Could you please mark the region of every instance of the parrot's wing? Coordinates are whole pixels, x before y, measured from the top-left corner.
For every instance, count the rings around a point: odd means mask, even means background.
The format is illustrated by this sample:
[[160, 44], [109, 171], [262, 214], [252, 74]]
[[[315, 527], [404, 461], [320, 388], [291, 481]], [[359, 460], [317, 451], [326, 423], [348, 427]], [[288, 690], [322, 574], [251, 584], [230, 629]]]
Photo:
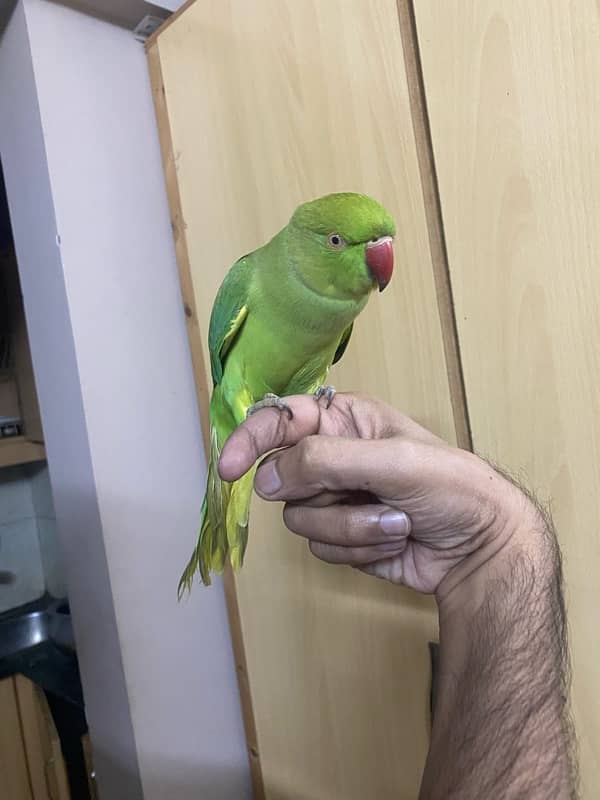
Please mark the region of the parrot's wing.
[[222, 380], [226, 354], [241, 330], [248, 313], [247, 301], [252, 269], [247, 257], [243, 257], [235, 263], [226, 276], [217, 294], [212, 310], [209, 329], [209, 345], [212, 379], [215, 386]]
[[345, 330], [343, 333], [335, 353], [333, 360], [333, 364], [337, 363], [342, 357], [347, 347], [352, 332], [353, 326], [352, 322]]

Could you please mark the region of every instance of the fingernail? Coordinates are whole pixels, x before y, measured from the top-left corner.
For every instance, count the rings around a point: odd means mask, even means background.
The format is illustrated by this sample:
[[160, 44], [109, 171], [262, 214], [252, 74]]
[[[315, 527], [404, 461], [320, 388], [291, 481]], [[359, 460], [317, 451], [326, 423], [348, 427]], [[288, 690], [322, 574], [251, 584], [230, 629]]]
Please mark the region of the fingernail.
[[380, 515], [379, 524], [382, 530], [387, 534], [392, 535], [405, 536], [409, 531], [410, 524], [408, 516], [404, 512], [393, 510], [389, 510]]
[[275, 461], [269, 461], [258, 469], [255, 480], [255, 488], [260, 494], [269, 495], [275, 494], [281, 488], [282, 483], [277, 470]]

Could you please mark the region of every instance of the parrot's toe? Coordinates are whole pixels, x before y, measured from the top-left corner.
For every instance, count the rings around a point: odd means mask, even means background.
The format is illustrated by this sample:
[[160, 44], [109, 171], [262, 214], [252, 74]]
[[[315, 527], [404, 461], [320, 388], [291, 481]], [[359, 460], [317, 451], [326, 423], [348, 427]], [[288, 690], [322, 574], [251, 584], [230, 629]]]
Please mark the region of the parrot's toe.
[[328, 409], [331, 405], [336, 394], [336, 390], [334, 386], [330, 385], [322, 385], [317, 388], [314, 395], [318, 403], [322, 398], [325, 398], [325, 407]]
[[285, 411], [288, 415], [290, 420], [293, 419], [293, 411], [287, 403], [277, 395], [272, 393], [268, 393], [264, 395], [263, 399], [251, 406], [247, 411], [246, 416], [248, 417], [260, 410], [264, 408], [276, 408], [281, 411]]

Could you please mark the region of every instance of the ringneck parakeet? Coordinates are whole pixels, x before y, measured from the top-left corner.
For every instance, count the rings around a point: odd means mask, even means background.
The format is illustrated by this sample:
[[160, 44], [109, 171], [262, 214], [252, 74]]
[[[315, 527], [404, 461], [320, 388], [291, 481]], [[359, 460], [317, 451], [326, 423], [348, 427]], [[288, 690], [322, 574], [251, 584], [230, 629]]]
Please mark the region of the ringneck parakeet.
[[249, 509], [255, 469], [230, 485], [219, 478], [217, 464], [224, 441], [256, 406], [273, 404], [285, 409], [278, 396], [318, 391], [325, 383], [329, 368], [342, 357], [351, 334], [353, 321], [365, 306], [372, 289], [384, 290], [392, 275], [394, 222], [389, 213], [371, 197], [354, 193], [334, 193], [303, 204], [296, 209], [288, 224], [265, 245], [238, 260], [228, 272], [216, 296], [209, 325], [209, 346], [213, 388], [210, 405], [210, 453], [207, 487], [201, 513], [201, 527], [197, 545], [179, 583], [179, 595], [191, 587], [196, 571], [208, 586], [211, 571], [222, 572], [227, 556], [235, 570], [241, 566], [247, 542]]

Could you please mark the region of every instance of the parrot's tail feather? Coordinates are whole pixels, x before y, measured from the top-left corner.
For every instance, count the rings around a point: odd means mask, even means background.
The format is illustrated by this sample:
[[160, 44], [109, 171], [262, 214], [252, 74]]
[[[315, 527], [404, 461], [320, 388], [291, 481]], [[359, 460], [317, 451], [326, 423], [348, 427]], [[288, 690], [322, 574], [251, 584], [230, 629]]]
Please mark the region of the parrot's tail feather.
[[230, 561], [233, 568], [236, 572], [239, 571], [242, 565], [248, 537], [248, 526], [236, 526], [236, 537], [239, 543], [230, 549]]
[[178, 596], [180, 600], [185, 593], [190, 591], [197, 571], [199, 572], [203, 583], [207, 586], [211, 584], [210, 571], [222, 572], [224, 564], [225, 553], [221, 551], [217, 543], [219, 529], [223, 524], [224, 515], [223, 510], [229, 494], [229, 485], [221, 481], [217, 471], [217, 465], [220, 454], [218, 446], [216, 430], [211, 426], [211, 448], [208, 471], [207, 488], [201, 511], [201, 521], [200, 530], [197, 542], [191, 557], [181, 577], [178, 587]]
[[210, 570], [206, 569], [206, 565], [203, 556], [203, 549], [207, 539], [212, 538], [207, 510], [207, 501], [205, 497], [202, 508], [201, 517], [202, 520], [200, 532], [196, 546], [188, 563], [179, 581], [177, 593], [178, 598], [180, 601], [186, 592], [190, 592], [196, 572], [200, 571], [203, 583], [208, 586], [211, 583]]
[[235, 570], [239, 570], [243, 562], [248, 536], [248, 520], [253, 483], [256, 467], [254, 467], [231, 486], [231, 492], [227, 509], [226, 524], [227, 542], [232, 566]]
[[219, 574], [223, 572], [227, 550], [223, 545], [226, 540], [223, 529], [225, 521], [225, 513], [230, 493], [230, 484], [222, 481], [218, 473], [217, 466], [220, 455], [220, 451], [218, 446], [216, 429], [211, 426], [211, 452], [209, 466], [206, 500], [208, 509], [208, 529], [205, 534], [200, 537], [204, 542], [204, 564], [207, 574], [212, 570]]
[[191, 589], [195, 576], [199, 572], [204, 585], [211, 585], [210, 571], [222, 574], [228, 553], [233, 569], [238, 570], [242, 565], [248, 537], [248, 519], [255, 467], [238, 480], [231, 484], [222, 481], [218, 475], [217, 466], [220, 455], [215, 428], [211, 428], [211, 448], [206, 495], [202, 507], [200, 532], [196, 546], [179, 582], [178, 591], [178, 599]]

